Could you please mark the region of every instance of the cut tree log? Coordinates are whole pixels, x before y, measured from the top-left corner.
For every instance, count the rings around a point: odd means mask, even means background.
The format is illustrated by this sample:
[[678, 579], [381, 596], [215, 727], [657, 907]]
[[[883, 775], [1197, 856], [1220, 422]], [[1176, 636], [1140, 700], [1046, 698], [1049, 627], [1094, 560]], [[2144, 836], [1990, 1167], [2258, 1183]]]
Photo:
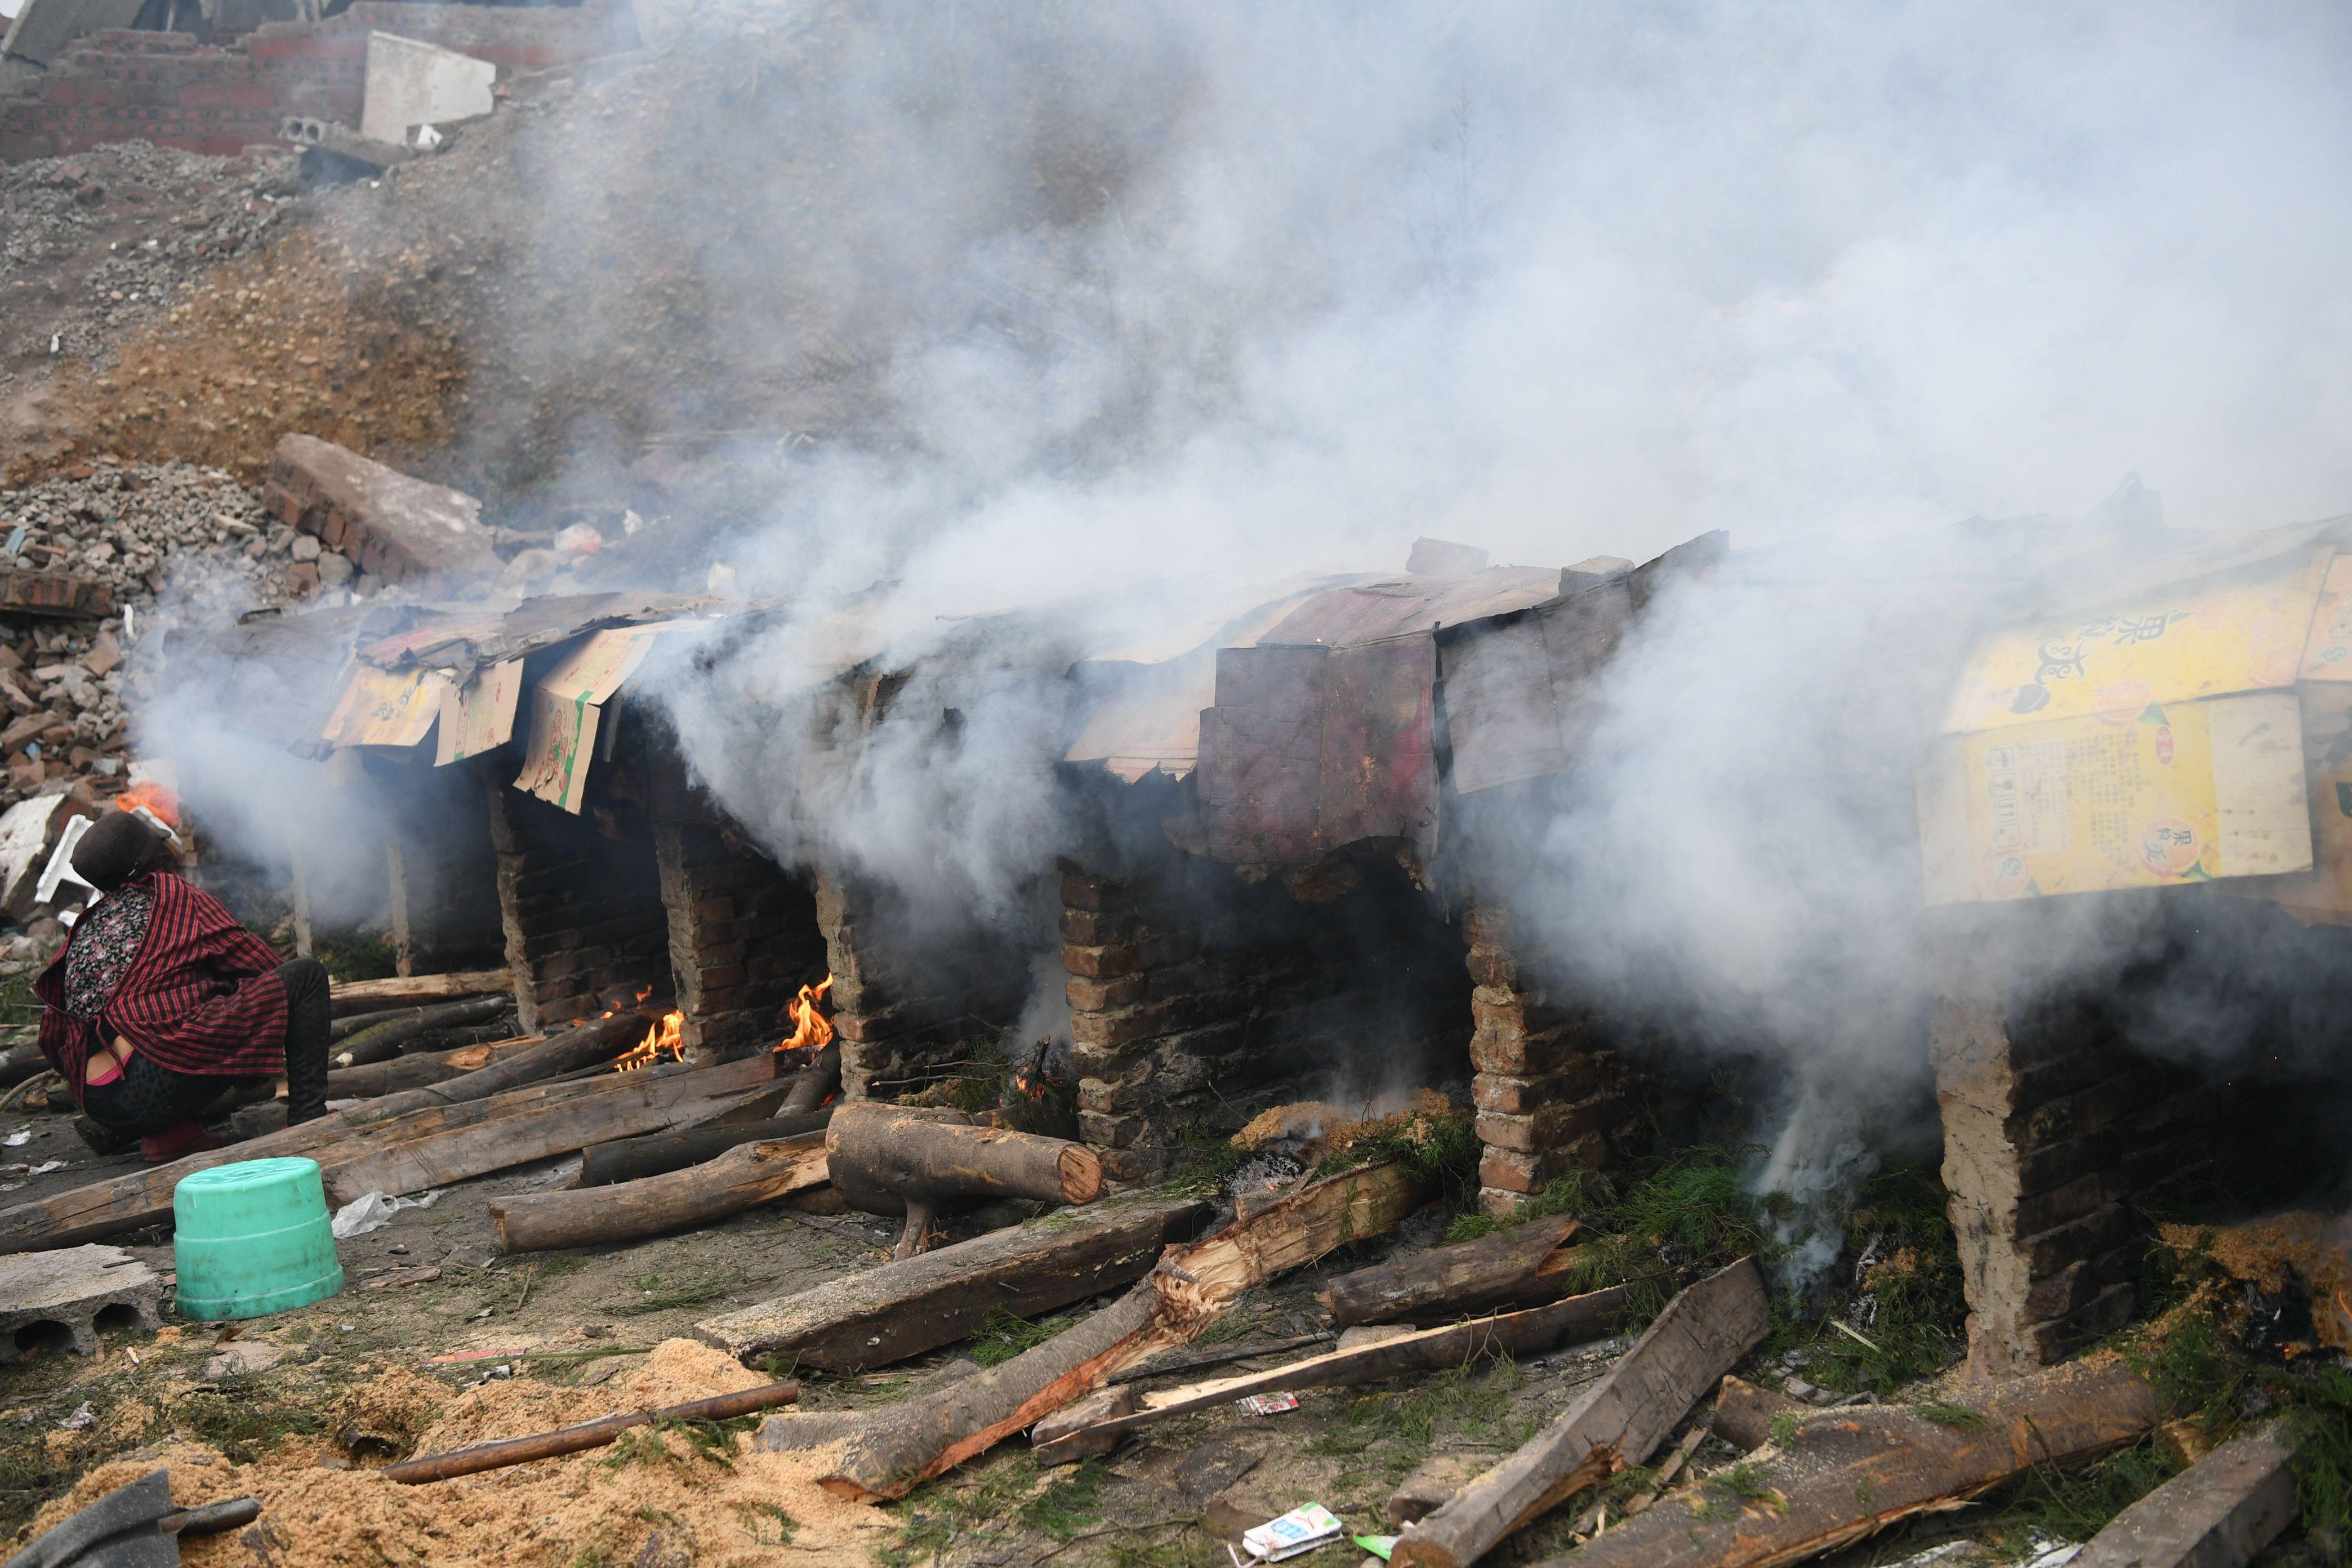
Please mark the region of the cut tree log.
[[689, 1068], [654, 1069], [653, 1082], [691, 1077], [695, 1104], [669, 1110], [634, 1127], [577, 1108], [607, 1096], [642, 1089], [648, 1080], [645, 1074], [613, 1074], [578, 1084], [530, 1086], [486, 1100], [425, 1108], [389, 1121], [357, 1125], [339, 1112], [257, 1139], [0, 1209], [0, 1253], [77, 1244], [171, 1220], [173, 1190], [184, 1176], [218, 1164], [266, 1157], [303, 1154], [326, 1163], [448, 1132], [492, 1128], [470, 1158], [493, 1160], [469, 1174], [544, 1156], [529, 1151], [506, 1158], [497, 1142], [497, 1128], [520, 1118], [542, 1118], [548, 1124], [525, 1150], [540, 1147], [572, 1117], [582, 1118], [585, 1142], [689, 1122], [687, 1113], [761, 1089], [761, 1060], [702, 1069], [709, 1077], [695, 1077]]
[[1722, 1381], [1711, 1422], [1712, 1433], [1744, 1452], [1752, 1451], [1771, 1442], [1771, 1425], [1777, 1416], [1806, 1415], [1813, 1408], [1803, 1401], [1727, 1374]]
[[2242, 1568], [2295, 1521], [2299, 1505], [2293, 1465], [2294, 1444], [2283, 1427], [2242, 1434], [2217, 1448], [2119, 1513], [2074, 1560], [2083, 1568]]
[[814, 1059], [797, 1069], [791, 1088], [779, 1109], [779, 1115], [811, 1114], [838, 1095], [842, 1075], [842, 1050], [837, 1043], [817, 1052]]
[[1532, 1304], [1563, 1296], [1573, 1254], [1564, 1245], [1582, 1226], [1577, 1218], [1562, 1215], [1530, 1220], [1471, 1242], [1439, 1247], [1345, 1275], [1334, 1280], [1318, 1298], [1339, 1325], [1429, 1321], [1429, 1313], [1450, 1317]]
[[1336, 1350], [1274, 1369], [1146, 1394], [1129, 1384], [1066, 1409], [1038, 1425], [1031, 1433], [1034, 1456], [1042, 1463], [1056, 1465], [1110, 1451], [1126, 1433], [1160, 1421], [1258, 1394], [1375, 1382], [1411, 1372], [1468, 1364], [1493, 1354], [1523, 1355], [1604, 1336], [1621, 1327], [1639, 1306], [1640, 1287], [1623, 1285], [1543, 1306], [1425, 1330], [1405, 1331], [1366, 1344]]
[[1644, 1334], [1596, 1384], [1540, 1433], [1400, 1536], [1391, 1560], [1402, 1568], [1466, 1568], [1507, 1536], [1561, 1501], [1627, 1465], [1643, 1463], [1703, 1394], [1769, 1330], [1769, 1301], [1753, 1260], [1744, 1258], [1679, 1292]]
[[587, 1450], [611, 1443], [630, 1427], [663, 1422], [719, 1421], [798, 1401], [798, 1383], [790, 1380], [647, 1411], [606, 1416], [591, 1422], [527, 1436], [495, 1441], [388, 1466], [379, 1472], [384, 1479], [404, 1484], [423, 1484]]
[[626, 1012], [594, 1020], [548, 1038], [541, 1044], [454, 1079], [387, 1096], [346, 1114], [356, 1124], [390, 1119], [416, 1110], [486, 1098], [524, 1084], [536, 1082], [608, 1062], [641, 1043], [651, 1026], [641, 1014]]
[[331, 987], [331, 1016], [335, 1018], [420, 1004], [501, 992], [512, 994], [510, 972], [506, 967], [493, 970], [341, 983]]
[[1212, 1211], [1198, 1200], [1140, 1195], [1113, 1198], [1034, 1220], [704, 1321], [695, 1328], [696, 1337], [751, 1364], [764, 1357], [843, 1374], [885, 1364], [970, 1337], [996, 1309], [1028, 1318], [1129, 1283], [1152, 1268], [1167, 1244], [1195, 1233]]
[[10, 1088], [48, 1069], [50, 1065], [37, 1043], [29, 1042], [10, 1047], [5, 1054], [0, 1054], [0, 1089]]
[[1100, 1194], [1102, 1176], [1099, 1158], [1082, 1143], [971, 1124], [961, 1114], [864, 1102], [838, 1107], [828, 1130], [827, 1152], [834, 1187], [849, 1205], [872, 1213], [904, 1212], [908, 1221], [893, 1257], [902, 1260], [924, 1249], [940, 1209], [954, 1201], [1011, 1197], [1069, 1204], [1087, 1204]]
[[771, 1418], [761, 1428], [761, 1442], [773, 1450], [839, 1444], [817, 1482], [839, 1497], [869, 1501], [897, 1498], [1100, 1385], [1108, 1376], [1158, 1350], [1189, 1342], [1247, 1289], [1283, 1269], [1308, 1263], [1344, 1243], [1383, 1233], [1414, 1207], [1420, 1196], [1410, 1175], [1392, 1164], [1343, 1173], [1310, 1185], [1199, 1242], [1169, 1247], [1155, 1268], [1116, 1303], [1015, 1359], [919, 1398], [848, 1420]]
[[328, 1195], [339, 1206], [374, 1190], [396, 1196], [583, 1148], [592, 1142], [706, 1123], [742, 1101], [769, 1091], [773, 1063], [763, 1057], [704, 1068], [671, 1064], [631, 1073], [604, 1075], [576, 1087], [585, 1091], [539, 1108], [413, 1136], [372, 1138], [347, 1151], [316, 1153]]
[[489, 1065], [541, 1043], [541, 1037], [520, 1037], [436, 1052], [411, 1051], [385, 1062], [331, 1070], [328, 1079], [329, 1100], [368, 1100], [445, 1081]]
[[780, 1141], [825, 1130], [831, 1112], [821, 1110], [811, 1113], [720, 1125], [617, 1141], [583, 1150], [582, 1173], [574, 1187], [584, 1188], [635, 1182], [703, 1163], [742, 1143]]
[[2068, 1364], [1999, 1385], [1980, 1400], [1970, 1419], [1935, 1420], [1898, 1405], [1819, 1410], [1800, 1417], [1790, 1443], [1759, 1451], [1739, 1497], [1718, 1486], [1668, 1499], [1547, 1565], [1555, 1568], [1773, 1568], [1842, 1548], [1876, 1531], [1922, 1513], [1949, 1510], [2042, 1464], [2076, 1464], [2136, 1440], [2154, 1425], [2158, 1406], [2150, 1387], [2113, 1355]]
[[346, 1037], [330, 1058], [334, 1065], [343, 1067], [360, 1066], [385, 1060], [400, 1054], [409, 1042], [434, 1030], [488, 1021], [500, 1015], [514, 1012], [511, 996], [493, 995], [393, 1012]]
[[488, 1212], [499, 1227], [503, 1250], [509, 1253], [626, 1242], [702, 1226], [825, 1182], [827, 1163], [820, 1129], [793, 1137], [741, 1143], [700, 1164], [614, 1185], [522, 1194], [492, 1203]]

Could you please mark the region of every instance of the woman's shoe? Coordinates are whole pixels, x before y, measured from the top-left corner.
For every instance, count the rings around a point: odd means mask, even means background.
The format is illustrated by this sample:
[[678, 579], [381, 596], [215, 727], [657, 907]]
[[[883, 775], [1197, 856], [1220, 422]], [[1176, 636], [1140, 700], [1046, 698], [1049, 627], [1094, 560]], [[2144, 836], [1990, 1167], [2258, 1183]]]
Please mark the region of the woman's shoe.
[[192, 1154], [223, 1147], [223, 1142], [207, 1131], [199, 1122], [186, 1121], [139, 1140], [142, 1159], [149, 1163], [166, 1163]]

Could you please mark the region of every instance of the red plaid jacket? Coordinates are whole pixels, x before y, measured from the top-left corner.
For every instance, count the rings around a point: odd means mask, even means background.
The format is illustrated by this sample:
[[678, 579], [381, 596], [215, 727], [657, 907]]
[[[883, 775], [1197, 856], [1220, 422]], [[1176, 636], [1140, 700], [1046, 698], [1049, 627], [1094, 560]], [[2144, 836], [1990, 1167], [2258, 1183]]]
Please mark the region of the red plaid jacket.
[[281, 959], [268, 945], [239, 926], [222, 902], [167, 871], [150, 875], [155, 900], [146, 932], [94, 1027], [77, 1019], [64, 1007], [64, 967], [71, 938], [40, 976], [35, 990], [46, 1005], [38, 1035], [41, 1049], [81, 1103], [86, 1062], [96, 1041], [93, 1027], [127, 1039], [137, 1053], [174, 1070], [194, 1075], [247, 1077], [282, 1072], [287, 1017], [286, 990], [277, 973]]

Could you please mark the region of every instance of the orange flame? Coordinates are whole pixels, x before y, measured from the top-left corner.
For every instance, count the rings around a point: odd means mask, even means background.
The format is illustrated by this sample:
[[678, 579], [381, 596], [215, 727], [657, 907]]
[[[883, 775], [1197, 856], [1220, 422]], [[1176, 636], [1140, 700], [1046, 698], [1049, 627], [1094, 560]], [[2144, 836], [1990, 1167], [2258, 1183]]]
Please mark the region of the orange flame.
[[821, 1049], [832, 1042], [835, 1033], [833, 1023], [818, 1010], [817, 1004], [833, 984], [834, 978], [829, 973], [824, 981], [814, 986], [803, 984], [796, 998], [786, 1003], [785, 1015], [794, 1023], [794, 1033], [776, 1047], [779, 1052], [798, 1049]]
[[683, 1011], [672, 1011], [664, 1017], [658, 1026], [650, 1027], [646, 1040], [615, 1061], [614, 1071], [630, 1071], [661, 1062], [679, 1059], [683, 1053], [681, 1037]]

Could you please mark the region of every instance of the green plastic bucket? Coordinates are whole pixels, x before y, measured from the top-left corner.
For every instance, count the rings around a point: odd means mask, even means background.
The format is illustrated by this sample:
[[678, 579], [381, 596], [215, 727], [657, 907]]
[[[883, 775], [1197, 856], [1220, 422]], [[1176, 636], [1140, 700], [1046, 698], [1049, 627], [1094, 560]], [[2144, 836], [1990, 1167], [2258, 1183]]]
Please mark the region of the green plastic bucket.
[[343, 1287], [343, 1273], [337, 1258], [319, 1164], [311, 1159], [287, 1156], [219, 1165], [190, 1175], [178, 1183], [173, 1197], [177, 1310], [184, 1317], [203, 1321], [246, 1319], [282, 1311], [332, 1296]]

